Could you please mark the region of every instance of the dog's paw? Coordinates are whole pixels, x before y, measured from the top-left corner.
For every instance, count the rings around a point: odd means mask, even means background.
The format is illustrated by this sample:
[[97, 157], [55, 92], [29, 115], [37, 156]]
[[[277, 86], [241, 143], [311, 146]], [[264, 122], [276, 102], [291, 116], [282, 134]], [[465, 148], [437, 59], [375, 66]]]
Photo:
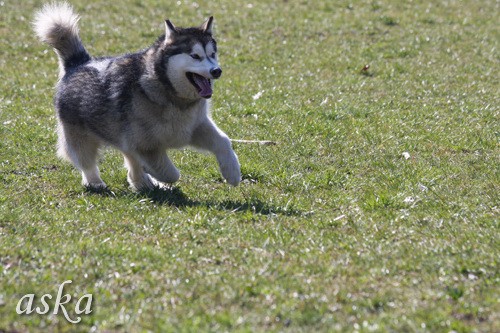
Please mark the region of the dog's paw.
[[157, 176], [155, 176], [159, 183], [168, 184], [172, 184], [176, 182], [180, 179], [180, 172], [177, 168], [173, 167], [166, 171], [168, 171], [169, 172], [164, 172]]
[[170, 162], [158, 168], [152, 168], [148, 165], [145, 165], [144, 168], [145, 172], [147, 173], [156, 180], [163, 183], [171, 184], [177, 182], [180, 178], [180, 171]]
[[98, 169], [97, 170], [97, 167], [84, 171], [82, 171], [82, 185], [86, 188], [91, 191], [99, 192], [107, 189], [107, 186], [101, 178], [100, 178]]
[[240, 166], [238, 159], [235, 153], [232, 150], [225, 158], [220, 160], [219, 165], [220, 163], [220, 169], [221, 173], [228, 183], [234, 186], [236, 186], [240, 183], [241, 179], [241, 175]]
[[86, 182], [82, 182], [82, 185], [88, 190], [92, 192], [102, 192], [107, 190], [107, 185], [102, 181], [98, 182], [90, 182], [92, 183]]
[[136, 192], [145, 192], [153, 190], [157, 187], [156, 183], [157, 183], [151, 176], [146, 173], [143, 173], [141, 177], [138, 179], [133, 179], [130, 175], [130, 173], [127, 178], [127, 179], [132, 190]]

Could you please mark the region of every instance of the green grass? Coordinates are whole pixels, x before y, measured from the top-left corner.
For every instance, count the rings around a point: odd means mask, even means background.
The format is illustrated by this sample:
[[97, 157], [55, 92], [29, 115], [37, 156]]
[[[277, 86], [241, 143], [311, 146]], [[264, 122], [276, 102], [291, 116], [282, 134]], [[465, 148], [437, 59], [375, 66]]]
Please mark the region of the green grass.
[[[80, 24], [81, 36], [92, 55], [120, 54], [147, 47], [162, 31], [165, 17], [180, 26], [199, 25], [211, 13], [215, 18], [223, 76], [214, 89], [213, 117], [231, 138], [277, 141], [275, 147], [234, 143], [242, 165], [244, 182], [236, 189], [222, 183], [214, 157], [189, 150], [172, 152], [171, 156], [183, 176], [172, 190], [136, 195], [129, 190], [121, 156], [113, 150], [102, 152], [101, 172], [112, 192], [95, 195], [82, 189], [78, 172], [55, 157], [55, 118], [52, 102], [57, 73], [57, 56], [34, 38], [29, 25], [33, 12], [43, 1], [0, 1], [0, 185], [0, 332], [50, 331], [153, 332], [237, 331], [244, 332], [282, 331], [435, 332], [495, 332], [500, 328], [499, 237], [499, 133], [500, 113], [498, 1], [470, 1], [261, 1], [72, 1], [82, 17]], [[64, 280], [74, 281], [64, 290], [77, 298], [89, 292], [94, 296], [93, 312], [76, 325], [69, 324], [61, 314], [19, 316], [15, 310], [18, 300], [27, 293], [55, 295]]]

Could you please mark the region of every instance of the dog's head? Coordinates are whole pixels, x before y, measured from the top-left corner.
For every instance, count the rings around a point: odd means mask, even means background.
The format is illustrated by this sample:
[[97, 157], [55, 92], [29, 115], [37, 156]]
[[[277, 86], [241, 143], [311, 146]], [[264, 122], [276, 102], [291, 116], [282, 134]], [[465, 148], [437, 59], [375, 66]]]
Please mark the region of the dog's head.
[[215, 40], [212, 35], [213, 16], [199, 27], [193, 28], [179, 28], [174, 26], [170, 20], [166, 20], [165, 24], [166, 30], [165, 37], [163, 41], [163, 49], [162, 66], [166, 73], [168, 80], [172, 85], [178, 97], [192, 100], [203, 98], [207, 99], [211, 97], [213, 92], [213, 80], [217, 79], [221, 76], [222, 72], [217, 59], [217, 45]]

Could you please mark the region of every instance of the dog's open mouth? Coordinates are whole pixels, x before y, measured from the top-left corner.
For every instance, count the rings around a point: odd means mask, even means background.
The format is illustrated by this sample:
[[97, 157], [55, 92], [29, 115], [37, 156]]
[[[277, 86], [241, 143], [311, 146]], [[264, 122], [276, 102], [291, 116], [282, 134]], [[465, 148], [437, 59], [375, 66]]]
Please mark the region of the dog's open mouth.
[[199, 95], [204, 98], [208, 98], [207, 99], [211, 97], [213, 92], [212, 90], [211, 83], [210, 79], [208, 79], [202, 76], [195, 73], [189, 72], [186, 75], [189, 80], [198, 91]]

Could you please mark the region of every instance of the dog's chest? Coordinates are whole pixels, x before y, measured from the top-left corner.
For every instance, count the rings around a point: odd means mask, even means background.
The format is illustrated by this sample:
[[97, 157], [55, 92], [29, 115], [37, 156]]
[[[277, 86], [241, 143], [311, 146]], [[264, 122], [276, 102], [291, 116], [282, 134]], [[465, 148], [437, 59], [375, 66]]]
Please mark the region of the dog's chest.
[[196, 105], [192, 107], [182, 109], [175, 107], [164, 107], [154, 104], [147, 105], [142, 103], [139, 107], [137, 104], [135, 110], [136, 122], [133, 130], [134, 136], [138, 142], [140, 147], [144, 149], [153, 148], [180, 148], [190, 144], [192, 133], [206, 115], [206, 105]]

